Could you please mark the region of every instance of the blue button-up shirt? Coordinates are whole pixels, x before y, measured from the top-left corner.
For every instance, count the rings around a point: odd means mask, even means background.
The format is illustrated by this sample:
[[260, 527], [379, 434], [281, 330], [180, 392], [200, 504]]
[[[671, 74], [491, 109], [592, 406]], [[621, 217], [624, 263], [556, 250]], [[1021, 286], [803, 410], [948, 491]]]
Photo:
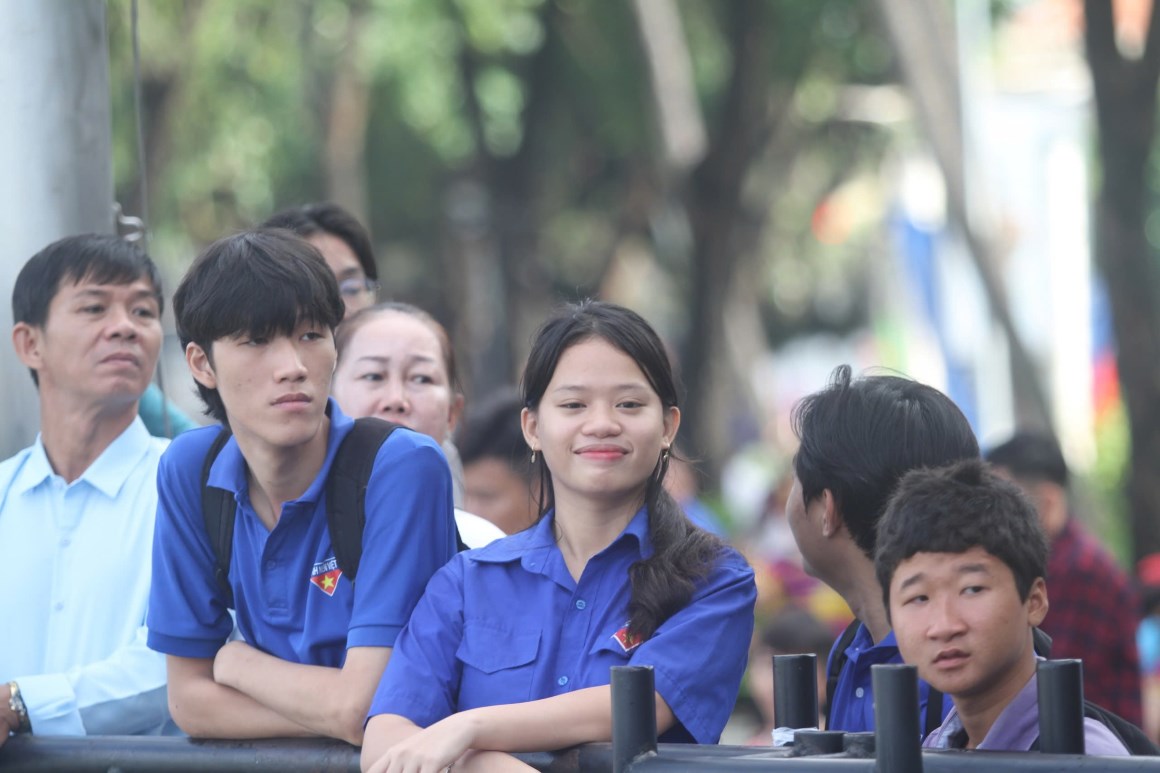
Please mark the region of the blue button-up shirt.
[[435, 575], [397, 643], [369, 714], [397, 714], [425, 727], [459, 710], [540, 699], [610, 682], [611, 665], [653, 665], [656, 688], [679, 722], [661, 740], [716, 743], [734, 705], [753, 629], [753, 608], [756, 594], [752, 570], [737, 552], [727, 548], [708, 576], [698, 586], [690, 603], [663, 623], [646, 642], [634, 642], [626, 633], [630, 565], [653, 554], [643, 508], [609, 546], [590, 559], [578, 582], [571, 575], [555, 540], [551, 513], [531, 529], [457, 556]]
[[145, 646], [144, 626], [150, 586], [150, 558], [156, 508], [155, 476], [159, 458], [168, 441], [151, 438], [140, 419], [135, 419], [77, 479], [68, 484], [54, 472], [40, 439], [0, 465], [0, 538], [7, 576], [12, 584], [0, 600], [0, 683], [17, 680], [34, 730], [37, 734], [148, 733], [176, 731], [167, 714], [165, 659]]

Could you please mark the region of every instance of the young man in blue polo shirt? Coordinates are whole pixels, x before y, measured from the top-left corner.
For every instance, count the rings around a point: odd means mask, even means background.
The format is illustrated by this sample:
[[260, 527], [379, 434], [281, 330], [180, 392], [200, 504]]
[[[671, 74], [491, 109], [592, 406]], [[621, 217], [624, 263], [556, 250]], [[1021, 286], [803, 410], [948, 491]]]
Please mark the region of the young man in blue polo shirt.
[[180, 727], [196, 737], [330, 736], [360, 744], [365, 714], [394, 642], [431, 575], [455, 553], [450, 472], [438, 445], [423, 435], [398, 428], [380, 448], [367, 485], [362, 555], [355, 584], [338, 569], [327, 523], [325, 484], [338, 447], [354, 424], [328, 397], [336, 359], [333, 332], [344, 311], [335, 277], [312, 246], [283, 230], [256, 230], [229, 237], [210, 246], [193, 264], [174, 297], [177, 325], [191, 371], [210, 414], [233, 432], [210, 467], [207, 484], [233, 493], [237, 503], [229, 576], [240, 640], [227, 641], [232, 629], [228, 599], [215, 577], [216, 560], [202, 510], [202, 467], [219, 428], [198, 429], [180, 436], [163, 456], [158, 474], [159, 501], [149, 619], [149, 646], [167, 654], [170, 708]]
[[[928, 683], [953, 699], [954, 707], [943, 723], [926, 737], [924, 747], [1024, 751], [1038, 749], [1039, 713], [1033, 632], [1049, 611], [1046, 575], [1048, 547], [1034, 508], [1015, 485], [999, 478], [979, 460], [967, 460], [942, 469], [915, 470], [903, 477], [881, 521], [875, 567], [902, 655]], [[1090, 755], [1127, 756], [1125, 744], [1098, 719], [1084, 718], [1085, 750]]]
[[[830, 653], [830, 671], [841, 662], [834, 690], [828, 696], [827, 728], [851, 732], [874, 730], [871, 665], [902, 662], [877, 582], [873, 560], [878, 525], [892, 491], [905, 473], [915, 468], [942, 466], [955, 461], [980, 457], [978, 443], [964, 415], [950, 399], [933, 388], [899, 376], [876, 375], [853, 379], [849, 365], [835, 369], [828, 387], [805, 398], [794, 408], [793, 425], [801, 444], [794, 458], [794, 480], [786, 505], [786, 515], [809, 572], [839, 592], [857, 617], [853, 640], [844, 648], [840, 639]], [[920, 683], [921, 716], [926, 717], [928, 685]], [[943, 716], [951, 707], [948, 699], [938, 712]]]

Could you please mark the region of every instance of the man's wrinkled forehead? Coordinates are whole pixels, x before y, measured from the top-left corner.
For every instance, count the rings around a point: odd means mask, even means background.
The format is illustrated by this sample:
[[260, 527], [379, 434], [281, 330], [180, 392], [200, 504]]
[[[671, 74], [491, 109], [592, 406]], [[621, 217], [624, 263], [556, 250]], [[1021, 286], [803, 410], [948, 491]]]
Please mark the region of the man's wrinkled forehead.
[[147, 272], [143, 271], [134, 276], [121, 275], [113, 276], [94, 267], [90, 267], [89, 270], [78, 276], [77, 272], [69, 272], [62, 275], [53, 297], [53, 301], [65, 294], [75, 295], [80, 292], [106, 293], [115, 288], [126, 288], [138, 284], [142, 285], [142, 294], [154, 299], [159, 305], [162, 301], [161, 290]]

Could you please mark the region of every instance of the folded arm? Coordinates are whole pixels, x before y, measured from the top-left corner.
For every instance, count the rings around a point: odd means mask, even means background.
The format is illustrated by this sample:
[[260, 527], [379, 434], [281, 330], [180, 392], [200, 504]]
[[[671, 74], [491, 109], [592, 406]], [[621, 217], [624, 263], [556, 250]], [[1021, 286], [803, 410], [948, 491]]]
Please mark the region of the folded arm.
[[364, 723], [375, 689], [392, 651], [387, 647], [353, 647], [348, 649], [343, 667], [338, 668], [292, 663], [267, 654], [241, 641], [233, 641], [223, 646], [214, 660], [213, 675], [217, 683], [234, 689], [312, 733], [341, 739], [355, 745], [362, 744]]
[[210, 658], [188, 658], [170, 655], [167, 659], [169, 680], [169, 708], [174, 719], [180, 728], [194, 738], [242, 738], [287, 737], [318, 735], [295, 723], [234, 688], [217, 683], [214, 679], [214, 660]]
[[[523, 764], [507, 755], [497, 755], [492, 752], [552, 751], [584, 743], [611, 740], [611, 689], [607, 684], [534, 701], [478, 708], [453, 714], [425, 729], [420, 729], [404, 717], [389, 714], [372, 717], [367, 726], [362, 755], [362, 769], [376, 773], [395, 773], [403, 770], [437, 773], [450, 765], [465, 770], [501, 765], [501, 757], [507, 757], [502, 769], [527, 769]], [[662, 696], [655, 694], [658, 734], [667, 731], [676, 720]]]

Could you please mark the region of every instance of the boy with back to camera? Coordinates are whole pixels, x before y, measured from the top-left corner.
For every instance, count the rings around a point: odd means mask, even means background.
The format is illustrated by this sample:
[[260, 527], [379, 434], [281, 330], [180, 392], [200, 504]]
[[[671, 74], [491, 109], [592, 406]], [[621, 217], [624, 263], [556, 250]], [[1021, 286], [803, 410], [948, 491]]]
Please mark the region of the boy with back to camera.
[[[903, 477], [879, 525], [875, 570], [904, 662], [916, 666], [921, 679], [950, 697], [954, 705], [941, 726], [925, 738], [924, 747], [1024, 751], [1038, 749], [1039, 717], [1033, 630], [1049, 611], [1046, 581], [1047, 543], [1033, 507], [1015, 485], [996, 476], [982, 461], [968, 460], [940, 469], [921, 469]], [[1088, 755], [1123, 756], [1130, 753], [1116, 735], [1097, 719], [1084, 717], [1085, 745]]]
[[[242, 232], [211, 245], [193, 264], [174, 296], [177, 325], [190, 369], [210, 413], [233, 433], [214, 458], [212, 452], [221, 428], [203, 428], [180, 435], [161, 459], [158, 475], [158, 508], [154, 547], [154, 580], [149, 607], [149, 646], [167, 655], [170, 707], [175, 721], [192, 736], [238, 738], [320, 735], [361, 743], [365, 713], [397, 637], [432, 574], [455, 553], [450, 473], [438, 445], [428, 437], [399, 427], [379, 445], [366, 484], [357, 583], [352, 582], [353, 565], [345, 566], [328, 523], [328, 477], [355, 425], [328, 396], [336, 361], [334, 330], [344, 313], [336, 279], [315, 248], [283, 229]], [[223, 580], [202, 507], [207, 487], [225, 491], [233, 530]], [[233, 627], [229, 611], [234, 608], [241, 641], [227, 641]]]

